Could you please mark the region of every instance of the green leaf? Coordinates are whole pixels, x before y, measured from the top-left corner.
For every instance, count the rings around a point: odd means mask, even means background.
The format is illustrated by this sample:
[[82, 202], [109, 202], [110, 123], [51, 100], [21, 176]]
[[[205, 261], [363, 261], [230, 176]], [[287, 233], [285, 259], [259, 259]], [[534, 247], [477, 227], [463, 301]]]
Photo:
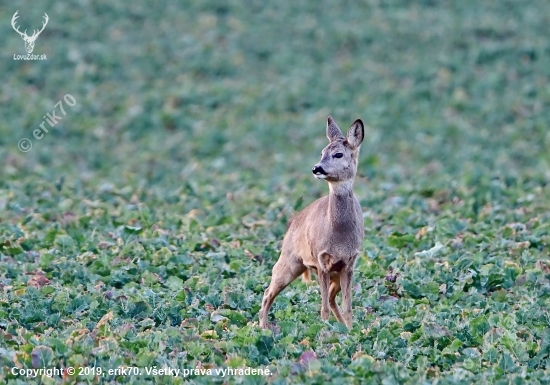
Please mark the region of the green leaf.
[[48, 295], [52, 293], [56, 292], [56, 289], [50, 286], [45, 286], [41, 288], [40, 291], [43, 295]]
[[183, 286], [183, 280], [176, 276], [171, 276], [166, 280], [165, 284], [171, 291], [175, 291], [180, 290]]
[[178, 292], [178, 293], [175, 297], [176, 300], [180, 302], [185, 303], [186, 301], [186, 293], [184, 289], [183, 289]]
[[419, 287], [411, 281], [403, 279], [402, 281], [401, 279], [401, 285], [404, 291], [409, 294], [412, 298], [419, 298], [423, 297], [422, 293]]
[[414, 235], [412, 234], [404, 234], [397, 232], [392, 233], [388, 238], [388, 245], [392, 247], [401, 248], [405, 246], [410, 243], [414, 243], [415, 239]]
[[34, 347], [31, 353], [31, 360], [33, 368], [41, 368], [48, 367], [54, 359], [54, 353], [51, 348], [47, 346], [40, 345], [35, 347]]

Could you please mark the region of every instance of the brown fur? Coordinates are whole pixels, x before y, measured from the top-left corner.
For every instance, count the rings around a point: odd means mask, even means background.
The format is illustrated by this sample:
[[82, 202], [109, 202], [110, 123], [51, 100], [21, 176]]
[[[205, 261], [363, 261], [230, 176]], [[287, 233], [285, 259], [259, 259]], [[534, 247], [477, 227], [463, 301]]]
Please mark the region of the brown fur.
[[[272, 271], [272, 280], [264, 295], [259, 315], [261, 328], [267, 327], [268, 312], [276, 296], [302, 273], [305, 282], [310, 280], [310, 268], [316, 271], [321, 291], [321, 318], [326, 321], [330, 316], [329, 307], [340, 322], [345, 324], [348, 328], [352, 328], [351, 286], [355, 262], [361, 250], [364, 233], [364, 226], [361, 208], [353, 193], [353, 182], [357, 169], [357, 161], [361, 144], [364, 136], [364, 126], [360, 119], [352, 124], [346, 139], [330, 115], [327, 122], [327, 133], [330, 143], [323, 151], [321, 160], [315, 166], [313, 170], [317, 178], [324, 179], [329, 183], [330, 193], [309, 205], [294, 217], [283, 240], [281, 254]], [[337, 304], [335, 297], [342, 290], [342, 312]], [[341, 159], [333, 156], [338, 153], [342, 153]], [[321, 167], [325, 175], [315, 170]]]

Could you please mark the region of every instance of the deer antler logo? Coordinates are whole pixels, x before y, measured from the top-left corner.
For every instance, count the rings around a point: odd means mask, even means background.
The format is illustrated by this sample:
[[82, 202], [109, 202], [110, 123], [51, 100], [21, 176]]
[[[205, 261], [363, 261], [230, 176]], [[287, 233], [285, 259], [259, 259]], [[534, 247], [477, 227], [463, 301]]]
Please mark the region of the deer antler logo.
[[26, 33], [27, 29], [25, 32], [20, 32], [16, 24], [16, 20], [19, 16], [18, 15], [18, 10], [13, 16], [11, 23], [14, 30], [21, 35], [25, 43], [25, 47], [28, 54], [32, 53], [34, 48], [35, 42], [37, 38], [44, 29], [48, 22], [50, 17], [45, 13], [43, 22], [42, 29], [38, 30], [34, 30], [33, 34], [29, 37]]

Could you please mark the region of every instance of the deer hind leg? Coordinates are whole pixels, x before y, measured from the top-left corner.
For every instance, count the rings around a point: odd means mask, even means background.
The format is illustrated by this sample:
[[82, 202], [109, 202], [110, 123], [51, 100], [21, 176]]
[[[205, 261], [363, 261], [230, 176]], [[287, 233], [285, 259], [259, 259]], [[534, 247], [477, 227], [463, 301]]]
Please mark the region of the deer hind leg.
[[264, 294], [260, 311], [259, 312], [260, 327], [265, 329], [267, 325], [268, 314], [274, 300], [277, 295], [307, 269], [300, 260], [289, 255], [281, 254], [280, 258], [274, 266], [272, 272], [272, 277], [271, 282]]
[[352, 325], [352, 301], [351, 286], [353, 275], [353, 264], [350, 264], [344, 269], [340, 275], [340, 282], [342, 293], [342, 307], [344, 322], [348, 329], [351, 329]]
[[334, 315], [340, 323], [345, 324], [345, 321], [341, 314], [340, 309], [336, 302], [336, 298], [337, 294], [341, 291], [340, 279], [339, 275], [334, 275], [336, 276], [331, 277], [331, 281], [329, 291], [329, 299], [330, 307]]

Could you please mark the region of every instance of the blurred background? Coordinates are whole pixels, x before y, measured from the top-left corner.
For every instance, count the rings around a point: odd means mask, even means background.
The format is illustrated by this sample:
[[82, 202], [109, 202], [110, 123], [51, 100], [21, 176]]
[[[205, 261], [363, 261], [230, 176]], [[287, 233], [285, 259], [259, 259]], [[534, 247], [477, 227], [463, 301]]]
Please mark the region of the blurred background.
[[[370, 126], [359, 172], [367, 177], [389, 181], [412, 180], [433, 172], [470, 184], [482, 175], [513, 178], [530, 177], [546, 179], [550, 90], [547, 77], [550, 73], [547, 1], [486, 1], [480, 2], [397, 1], [325, 2], [296, 1], [289, 4], [232, 1], [146, 2], [75, 1], [68, 4], [51, 1], [15, 1], [0, 7], [2, 38], [0, 152], [4, 163], [2, 179], [24, 180], [29, 177], [103, 178], [121, 186], [137, 180], [149, 186], [181, 182], [189, 177], [212, 181], [235, 172], [241, 182], [262, 178], [267, 183], [286, 183], [287, 176], [310, 178], [309, 171], [325, 141], [323, 137], [326, 117], [332, 113], [344, 130], [358, 116]], [[29, 136], [67, 92], [78, 101], [58, 125], [24, 154], [17, 150], [18, 139]], [[49, 16], [49, 24], [37, 39], [34, 54], [47, 54], [47, 61], [13, 61], [13, 55], [25, 53], [22, 38], [10, 27], [10, 18], [18, 9], [20, 30], [39, 28], [45, 11]]]
[[[222, 365], [227, 350], [245, 358], [252, 367], [281, 359], [280, 370], [295, 362], [304, 346], [298, 343], [309, 335], [314, 344], [341, 341], [343, 350], [328, 349], [323, 371], [344, 376], [339, 363], [348, 364], [357, 346], [384, 364], [399, 366], [405, 375], [440, 375], [467, 356], [439, 356], [454, 337], [437, 347], [432, 338], [448, 337], [447, 332], [423, 326], [425, 318], [442, 324], [453, 333], [459, 326], [448, 324], [483, 310], [504, 317], [520, 302], [533, 334], [521, 341], [524, 356], [505, 353], [506, 347], [493, 342], [499, 358], [487, 365], [520, 365], [537, 356], [533, 368], [544, 368], [544, 349], [536, 350], [546, 322], [536, 301], [549, 297], [537, 260], [547, 258], [550, 146], [550, 2], [543, 0], [436, 1], [432, 0], [217, 1], [13, 1], [0, 4], [0, 282], [7, 288], [0, 316], [39, 334], [50, 326], [64, 341], [72, 328], [92, 328], [114, 308], [114, 319], [163, 334], [165, 325], [177, 326], [192, 317], [191, 333], [210, 332], [212, 309], [232, 309], [231, 321], [245, 328], [237, 339], [217, 331], [224, 344], [196, 342], [181, 362], [191, 366], [206, 357]], [[310, 171], [326, 143], [325, 124], [330, 113], [344, 131], [358, 117], [367, 124], [355, 192], [365, 210], [365, 256], [359, 262], [355, 301], [357, 325], [372, 325], [370, 331], [355, 330], [346, 341], [317, 333], [327, 326], [318, 322], [318, 295], [303, 286], [278, 300], [270, 317], [293, 320], [293, 348], [264, 340], [251, 326], [291, 214], [329, 191], [325, 183], [315, 180]], [[160, 348], [105, 347], [113, 362], [139, 365], [162, 363], [159, 357], [183, 344], [175, 337]], [[50, 21], [37, 39], [33, 54], [48, 56], [46, 61], [13, 60], [25, 52], [24, 42], [9, 23], [17, 10], [20, 31], [40, 28], [45, 12]], [[382, 300], [392, 295], [403, 296], [398, 304], [408, 316], [383, 343], [373, 318], [402, 314]], [[440, 265], [407, 264], [417, 250], [429, 250], [437, 241], [460, 251], [447, 250]], [[484, 319], [459, 337], [465, 346], [480, 346], [488, 321]], [[531, 271], [517, 297], [490, 297], [493, 290], [510, 289], [524, 271]], [[39, 140], [32, 134], [54, 108], [62, 119]], [[402, 331], [418, 333], [418, 351], [405, 351]], [[82, 356], [70, 359], [81, 364], [99, 342], [82, 342]], [[12, 294], [17, 289], [47, 284], [55, 291]], [[69, 93], [77, 102], [72, 108], [63, 102], [64, 117], [55, 105]], [[471, 286], [480, 293], [475, 301], [458, 297]], [[22, 137], [32, 140], [32, 149], [22, 153], [17, 146]], [[40, 301], [66, 294], [53, 308]], [[129, 313], [114, 300], [123, 297], [130, 303]], [[487, 368], [476, 360], [472, 372], [481, 373]], [[297, 312], [285, 312], [292, 302], [301, 304]], [[513, 339], [520, 321], [509, 325]]]

